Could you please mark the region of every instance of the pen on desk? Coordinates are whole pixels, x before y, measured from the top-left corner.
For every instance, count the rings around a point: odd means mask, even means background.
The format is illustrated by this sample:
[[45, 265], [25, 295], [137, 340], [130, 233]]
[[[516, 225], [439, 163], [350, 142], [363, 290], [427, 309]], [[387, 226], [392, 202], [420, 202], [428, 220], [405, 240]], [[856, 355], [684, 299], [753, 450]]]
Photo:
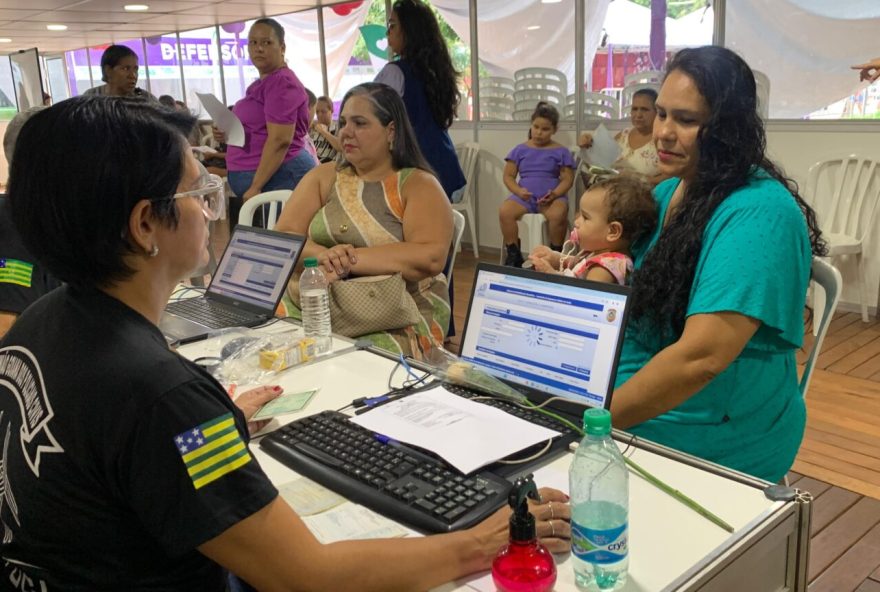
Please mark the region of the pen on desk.
[[378, 433], [374, 433], [374, 438], [381, 443], [386, 444], [393, 446], [398, 446], [400, 443], [396, 440], [384, 435]]

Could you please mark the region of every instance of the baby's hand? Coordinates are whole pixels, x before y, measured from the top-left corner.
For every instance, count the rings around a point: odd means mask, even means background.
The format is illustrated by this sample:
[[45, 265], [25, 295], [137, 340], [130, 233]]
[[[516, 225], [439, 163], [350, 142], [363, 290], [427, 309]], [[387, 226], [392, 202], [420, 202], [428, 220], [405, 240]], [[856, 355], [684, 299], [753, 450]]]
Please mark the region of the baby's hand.
[[592, 147], [593, 141], [592, 135], [588, 132], [582, 132], [579, 137], [577, 143], [579, 147], [584, 149], [588, 149]]
[[534, 269], [540, 272], [549, 273], [556, 273], [556, 270], [554, 268], [546, 258], [529, 256], [529, 259], [532, 263]]
[[546, 258], [550, 256], [553, 252], [548, 246], [544, 245], [538, 245], [533, 249], [529, 255], [529, 259]]

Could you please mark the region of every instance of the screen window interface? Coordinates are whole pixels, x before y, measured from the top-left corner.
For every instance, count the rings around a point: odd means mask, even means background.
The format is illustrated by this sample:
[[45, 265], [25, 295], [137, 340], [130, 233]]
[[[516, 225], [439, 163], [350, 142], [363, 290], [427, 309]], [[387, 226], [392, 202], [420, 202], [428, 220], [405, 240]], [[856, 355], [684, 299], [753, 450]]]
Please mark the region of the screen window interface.
[[478, 276], [470, 311], [465, 339], [460, 356], [498, 378], [552, 395], [599, 407], [604, 406], [621, 329], [621, 322], [626, 296], [578, 287], [484, 271]]
[[285, 284], [280, 278], [287, 277], [287, 273], [294, 264], [295, 257], [300, 247], [301, 240], [288, 237], [278, 237], [239, 230], [235, 232], [213, 278], [210, 289], [210, 294], [221, 295], [265, 308], [273, 308]]

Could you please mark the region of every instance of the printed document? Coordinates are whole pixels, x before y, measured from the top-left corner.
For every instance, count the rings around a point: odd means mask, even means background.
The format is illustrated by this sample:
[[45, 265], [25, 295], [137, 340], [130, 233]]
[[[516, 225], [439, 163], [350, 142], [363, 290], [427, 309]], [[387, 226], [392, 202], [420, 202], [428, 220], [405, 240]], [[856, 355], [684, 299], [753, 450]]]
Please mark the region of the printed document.
[[245, 136], [243, 127], [241, 122], [236, 115], [218, 100], [216, 96], [210, 93], [195, 93], [211, 117], [215, 126], [226, 134], [226, 143], [233, 146], [242, 147], [245, 142]]
[[610, 169], [620, 156], [621, 150], [619, 145], [612, 134], [608, 131], [604, 124], [600, 124], [592, 134], [593, 145], [586, 152], [586, 159], [590, 164], [607, 169]]
[[432, 389], [404, 397], [353, 418], [353, 422], [390, 439], [418, 446], [437, 454], [463, 473], [468, 473], [531, 446], [559, 435], [556, 431], [531, 423], [500, 410], [456, 395], [439, 386]]

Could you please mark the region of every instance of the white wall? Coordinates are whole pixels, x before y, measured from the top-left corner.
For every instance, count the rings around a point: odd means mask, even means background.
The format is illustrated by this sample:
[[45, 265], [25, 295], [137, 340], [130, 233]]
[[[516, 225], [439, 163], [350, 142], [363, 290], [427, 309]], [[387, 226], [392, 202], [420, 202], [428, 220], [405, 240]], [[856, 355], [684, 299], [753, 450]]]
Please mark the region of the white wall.
[[[803, 192], [809, 167], [817, 161], [837, 155], [857, 153], [880, 160], [880, 122], [814, 122], [780, 121], [769, 123], [767, 128], [768, 150], [769, 156], [782, 166], [787, 174], [800, 184]], [[481, 149], [477, 170], [477, 201], [478, 233], [480, 246], [498, 249], [502, 240], [496, 211], [508, 193], [501, 181], [505, 155], [517, 144], [525, 141], [528, 123], [483, 123], [476, 132]], [[868, 240], [863, 247], [868, 271], [868, 305], [873, 308], [877, 305], [880, 280], [880, 215], [868, 235]], [[841, 305], [845, 310], [856, 310], [858, 305], [857, 274], [855, 262], [845, 257], [835, 261], [843, 276], [845, 285]], [[474, 140], [474, 134], [470, 124], [458, 124], [450, 132], [455, 143]], [[564, 145], [573, 146], [575, 139], [574, 127], [561, 124], [555, 139]], [[622, 126], [611, 124], [609, 129], [618, 129]]]

